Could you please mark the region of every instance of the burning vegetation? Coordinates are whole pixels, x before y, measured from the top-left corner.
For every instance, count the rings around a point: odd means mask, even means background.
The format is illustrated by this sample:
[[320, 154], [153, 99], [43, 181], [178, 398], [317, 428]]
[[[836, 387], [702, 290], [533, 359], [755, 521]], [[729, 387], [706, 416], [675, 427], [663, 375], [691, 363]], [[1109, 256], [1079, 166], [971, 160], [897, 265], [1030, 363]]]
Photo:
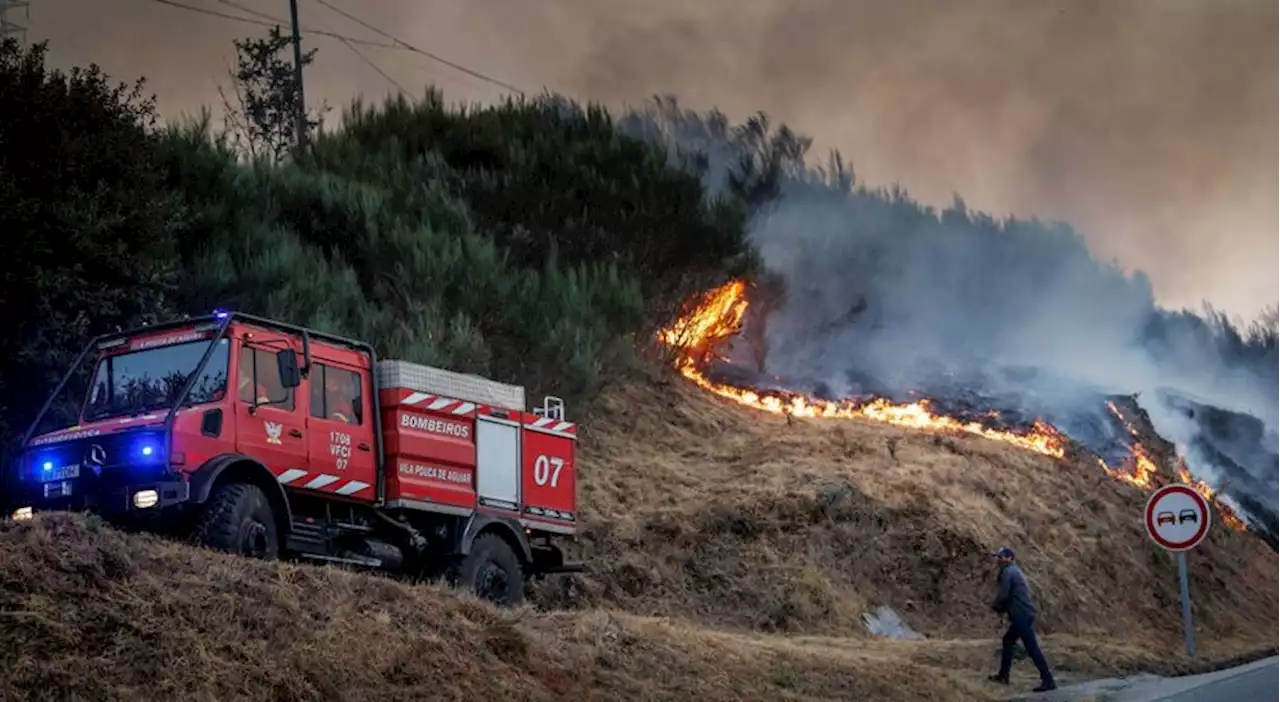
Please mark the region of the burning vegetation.
[[[701, 388], [754, 409], [799, 418], [850, 419], [857, 418], [928, 431], [972, 434], [1060, 459], [1090, 453], [1046, 421], [1038, 418], [1024, 426], [1008, 426], [995, 408], [974, 416], [958, 417], [938, 411], [935, 403], [926, 398], [907, 403], [896, 403], [887, 398], [872, 396], [827, 400], [785, 390], [754, 388], [723, 381], [717, 368], [732, 364], [722, 351], [743, 334], [751, 302], [748, 297], [748, 282], [736, 279], [710, 291], [687, 303], [684, 314], [657, 334], [657, 340], [672, 352], [672, 364], [683, 376]], [[1248, 528], [1230, 507], [1217, 498], [1213, 488], [1192, 476], [1181, 456], [1168, 474], [1161, 470], [1161, 461], [1144, 442], [1142, 434], [1114, 401], [1107, 401], [1107, 408], [1129, 435], [1127, 456], [1110, 464], [1100, 456], [1092, 456], [1109, 476], [1148, 492], [1176, 480], [1192, 487], [1215, 505], [1223, 523], [1239, 532]]]

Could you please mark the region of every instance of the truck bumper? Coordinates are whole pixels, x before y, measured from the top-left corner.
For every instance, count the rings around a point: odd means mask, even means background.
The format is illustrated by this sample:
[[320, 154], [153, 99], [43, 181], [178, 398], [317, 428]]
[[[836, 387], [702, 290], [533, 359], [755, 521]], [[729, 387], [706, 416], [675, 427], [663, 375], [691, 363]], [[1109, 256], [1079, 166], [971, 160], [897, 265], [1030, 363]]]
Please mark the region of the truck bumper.
[[96, 485], [91, 481], [66, 480], [45, 482], [19, 482], [4, 504], [5, 517], [23, 518], [35, 512], [50, 511], [98, 511], [106, 514], [142, 517], [149, 514], [157, 514], [189, 501], [191, 488], [187, 482], [172, 480], [142, 482], [134, 484], [106, 486]]

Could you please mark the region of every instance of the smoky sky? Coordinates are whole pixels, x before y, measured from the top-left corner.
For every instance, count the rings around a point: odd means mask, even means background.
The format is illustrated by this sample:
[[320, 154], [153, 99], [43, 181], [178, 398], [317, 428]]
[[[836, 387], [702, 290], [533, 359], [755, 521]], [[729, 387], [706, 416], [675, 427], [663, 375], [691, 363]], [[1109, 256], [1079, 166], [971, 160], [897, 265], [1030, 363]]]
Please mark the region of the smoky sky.
[[[973, 209], [1067, 221], [1081, 231], [1095, 255], [1148, 273], [1160, 305], [1197, 307], [1203, 299], [1245, 318], [1277, 300], [1278, 280], [1276, 3], [1235, 0], [1036, 0], [679, 0], [467, 0], [331, 0], [402, 39], [535, 93], [544, 88], [618, 107], [669, 92], [694, 109], [718, 107], [737, 120], [759, 110], [815, 138], [815, 151], [838, 147], [863, 183], [901, 185], [923, 202], [944, 205], [959, 193]], [[64, 66], [94, 61], [120, 80], [145, 75], [169, 118], [215, 102], [233, 54], [231, 40], [266, 29], [195, 14], [145, 0], [34, 0], [28, 24], [32, 40], [49, 39], [53, 63]], [[320, 51], [307, 79], [308, 100], [342, 106], [358, 94], [374, 100], [395, 89], [346, 46], [330, 38], [307, 38]], [[366, 56], [413, 94], [433, 82], [453, 101], [488, 102], [504, 91], [409, 52], [361, 47]], [[298, 0], [303, 25], [376, 40], [380, 37], [308, 0]], [[241, 5], [281, 18], [288, 17], [286, 0], [240, 0]], [[191, 5], [244, 14], [216, 0], [183, 0]]]

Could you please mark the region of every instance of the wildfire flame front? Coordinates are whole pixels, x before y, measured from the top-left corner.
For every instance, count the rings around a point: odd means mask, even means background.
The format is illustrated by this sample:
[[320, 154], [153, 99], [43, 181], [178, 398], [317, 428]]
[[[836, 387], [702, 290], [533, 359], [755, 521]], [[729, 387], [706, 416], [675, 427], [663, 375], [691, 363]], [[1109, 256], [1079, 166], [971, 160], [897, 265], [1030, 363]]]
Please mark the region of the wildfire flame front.
[[[808, 418], [861, 419], [928, 431], [966, 433], [1005, 443], [1060, 459], [1067, 455], [1068, 438], [1045, 420], [1036, 419], [1028, 430], [1014, 431], [993, 428], [976, 421], [967, 421], [935, 412], [928, 399], [898, 405], [885, 398], [865, 398], [830, 401], [784, 392], [764, 392], [713, 381], [707, 371], [715, 360], [725, 360], [718, 355], [718, 348], [741, 333], [749, 306], [747, 282], [734, 280], [701, 295], [689, 311], [657, 333], [657, 341], [672, 350], [672, 365], [686, 378], [701, 388], [745, 406], [770, 413]], [[1114, 468], [1098, 457], [1098, 464], [1113, 478], [1149, 492], [1167, 481], [1149, 451], [1138, 439], [1138, 431], [1112, 402], [1107, 406], [1133, 437], [1128, 458]], [[1215, 498], [1213, 489], [1201, 481], [1194, 480], [1179, 458], [1178, 479], [1196, 489], [1216, 506], [1224, 523], [1234, 530], [1243, 531], [1247, 526], [1228, 506]], [[999, 415], [993, 410], [986, 415], [993, 418]]]

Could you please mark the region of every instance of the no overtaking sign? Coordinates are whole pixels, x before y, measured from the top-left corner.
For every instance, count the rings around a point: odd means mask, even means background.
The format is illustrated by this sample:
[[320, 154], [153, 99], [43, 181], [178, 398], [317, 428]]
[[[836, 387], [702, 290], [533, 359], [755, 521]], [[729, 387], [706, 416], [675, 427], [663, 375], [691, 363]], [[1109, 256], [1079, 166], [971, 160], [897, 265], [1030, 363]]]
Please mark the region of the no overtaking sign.
[[1211, 513], [1206, 499], [1188, 485], [1172, 484], [1160, 488], [1149, 499], [1145, 509], [1145, 522], [1148, 535], [1161, 547], [1170, 551], [1185, 551], [1195, 547], [1206, 535], [1210, 525]]

